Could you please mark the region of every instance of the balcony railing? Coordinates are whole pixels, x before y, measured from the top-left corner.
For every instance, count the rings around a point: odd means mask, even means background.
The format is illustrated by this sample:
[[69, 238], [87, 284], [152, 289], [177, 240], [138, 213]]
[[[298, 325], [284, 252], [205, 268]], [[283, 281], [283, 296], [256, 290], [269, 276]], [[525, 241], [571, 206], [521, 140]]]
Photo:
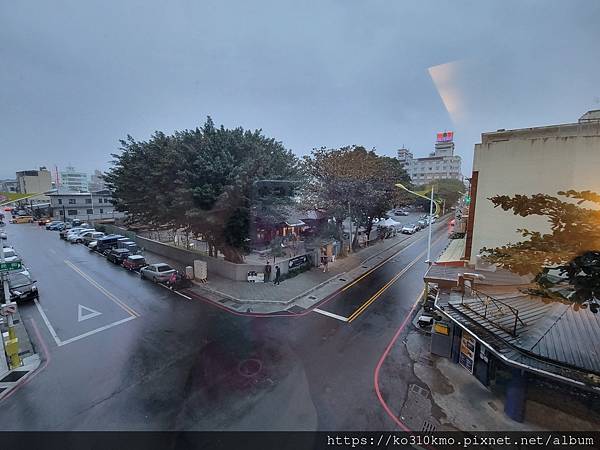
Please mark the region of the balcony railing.
[[[462, 294], [461, 304], [469, 309], [478, 316], [482, 317], [499, 328], [505, 331], [514, 337], [517, 337], [517, 327], [518, 323], [525, 327], [525, 323], [519, 318], [519, 311], [515, 308], [489, 295], [471, 288], [472, 297], [467, 296], [467, 301], [465, 301], [465, 289]], [[512, 326], [508, 327], [504, 324], [498, 322], [497, 317], [513, 316], [514, 320], [511, 320]], [[480, 311], [481, 308], [475, 309], [470, 306], [474, 304], [483, 305], [483, 315]]]

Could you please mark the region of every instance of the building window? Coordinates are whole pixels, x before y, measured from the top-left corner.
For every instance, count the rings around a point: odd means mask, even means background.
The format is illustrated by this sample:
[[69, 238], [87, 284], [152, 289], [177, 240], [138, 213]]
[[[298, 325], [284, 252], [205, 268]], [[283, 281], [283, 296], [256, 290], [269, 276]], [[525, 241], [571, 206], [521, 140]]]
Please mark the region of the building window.
[[109, 203], [109, 199], [105, 198], [104, 199], [104, 203]]
[[86, 198], [85, 201], [86, 204], [90, 204], [92, 203], [92, 199], [90, 198]]
[[102, 198], [98, 198], [98, 203], [103, 203], [103, 199]]
[[76, 216], [77, 214], [77, 210], [69, 210], [68, 209], [67, 214], [71, 216]]
[[64, 213], [64, 211], [63, 210], [59, 210], [59, 215], [61, 215], [61, 217]]
[[58, 200], [58, 204], [61, 205], [62, 205], [62, 199], [59, 198]]
[[76, 199], [72, 198], [70, 199], [68, 199], [68, 204], [76, 204]]
[[104, 210], [103, 212], [103, 208], [100, 208], [99, 212], [100, 210], [100, 214], [103, 214]]
[[93, 214], [93, 209], [87, 209], [87, 214], [89, 215]]

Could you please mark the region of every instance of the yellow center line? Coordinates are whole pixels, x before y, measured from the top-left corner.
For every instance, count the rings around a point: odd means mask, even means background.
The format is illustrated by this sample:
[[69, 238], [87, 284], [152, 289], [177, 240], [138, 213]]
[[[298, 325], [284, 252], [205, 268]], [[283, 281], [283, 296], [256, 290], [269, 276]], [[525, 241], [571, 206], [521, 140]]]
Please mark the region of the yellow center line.
[[65, 259], [66, 264], [80, 275], [112, 301], [124, 310], [131, 315], [135, 317], [140, 317], [140, 314], [134, 310], [113, 294], [107, 290], [98, 283], [88, 275], [69, 261]]
[[[425, 250], [400, 271], [380, 289], [357, 309], [348, 319], [348, 323], [352, 322], [355, 319], [360, 315], [375, 301], [393, 284], [413, 266], [425, 255], [427, 251]], [[444, 236], [442, 235], [432, 243], [432, 246], [441, 240]]]
[[366, 272], [364, 274], [357, 278], [351, 283], [343, 287], [342, 292], [348, 289], [382, 266], [398, 255], [411, 247], [426, 237], [422, 236], [402, 249], [392, 255]]

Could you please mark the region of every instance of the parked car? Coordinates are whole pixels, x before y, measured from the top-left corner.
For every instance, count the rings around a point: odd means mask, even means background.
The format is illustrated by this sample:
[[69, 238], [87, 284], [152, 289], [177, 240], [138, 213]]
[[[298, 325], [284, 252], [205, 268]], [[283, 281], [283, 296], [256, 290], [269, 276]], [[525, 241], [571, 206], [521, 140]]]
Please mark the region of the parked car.
[[139, 270], [147, 265], [147, 263], [144, 256], [140, 255], [129, 255], [122, 263], [123, 267], [131, 271], [135, 271]]
[[11, 297], [11, 301], [16, 301], [16, 302], [35, 299], [39, 299], [39, 294], [35, 280], [32, 280], [28, 272], [24, 271], [19, 272], [9, 272], [8, 279], [9, 290]]
[[129, 250], [121, 248], [115, 248], [110, 251], [107, 256], [107, 260], [115, 264], [122, 264], [123, 262], [130, 254]]
[[47, 231], [48, 230], [55, 231], [59, 231], [64, 227], [65, 223], [63, 222], [51, 222], [50, 224], [46, 226]]
[[67, 236], [71, 233], [78, 232], [82, 230], [84, 228], [77, 227], [75, 228], [66, 228], [60, 231], [59, 233], [59, 237], [62, 239], [67, 239]]
[[101, 238], [105, 236], [105, 233], [96, 231], [92, 231], [94, 232], [88, 232], [83, 234], [83, 244], [87, 246], [88, 246], [90, 242], [97, 241], [97, 239]]
[[70, 233], [67, 234], [66, 240], [71, 243], [77, 243], [82, 242], [82, 235], [86, 233], [87, 232], [92, 232], [96, 230], [92, 229], [87, 228], [89, 229], [83, 229], [76, 232]]
[[7, 246], [3, 248], [5, 262], [14, 262], [21, 261], [20, 257], [12, 247]]
[[90, 251], [95, 251], [97, 247], [97, 241], [96, 240], [89, 242], [87, 245]]
[[47, 217], [40, 217], [37, 222], [39, 226], [44, 226], [50, 222], [51, 222], [51, 219]]
[[0, 232], [0, 239], [6, 240], [7, 238], [7, 234], [4, 232]]
[[55, 225], [56, 224], [62, 223], [64, 222], [60, 221], [54, 220], [56, 221], [50, 221], [45, 223], [45, 226], [46, 230], [49, 230], [51, 226]]
[[423, 219], [419, 219], [416, 224], [418, 225], [419, 229], [423, 229], [427, 227], [428, 225], [428, 224], [427, 220]]
[[177, 271], [165, 263], [157, 263], [146, 266], [140, 269], [140, 277], [143, 279], [149, 279], [155, 282], [167, 282], [170, 276]]
[[404, 234], [413, 234], [417, 232], [418, 230], [417, 226], [414, 224], [407, 224], [402, 227], [401, 232]]

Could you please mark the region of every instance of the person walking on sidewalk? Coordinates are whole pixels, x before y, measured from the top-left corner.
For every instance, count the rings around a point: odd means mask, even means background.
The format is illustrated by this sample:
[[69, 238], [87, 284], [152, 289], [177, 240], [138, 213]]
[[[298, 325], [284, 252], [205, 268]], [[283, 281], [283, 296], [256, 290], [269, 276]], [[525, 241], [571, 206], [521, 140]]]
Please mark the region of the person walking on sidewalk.
[[272, 270], [272, 268], [269, 262], [267, 261], [265, 268], [264, 267], [265, 282], [269, 282]]
[[328, 272], [328, 268], [329, 258], [328, 256], [324, 256], [322, 257], [323, 273]]
[[279, 285], [280, 283], [280, 279], [281, 273], [279, 265], [275, 266], [275, 274], [274, 285]]

